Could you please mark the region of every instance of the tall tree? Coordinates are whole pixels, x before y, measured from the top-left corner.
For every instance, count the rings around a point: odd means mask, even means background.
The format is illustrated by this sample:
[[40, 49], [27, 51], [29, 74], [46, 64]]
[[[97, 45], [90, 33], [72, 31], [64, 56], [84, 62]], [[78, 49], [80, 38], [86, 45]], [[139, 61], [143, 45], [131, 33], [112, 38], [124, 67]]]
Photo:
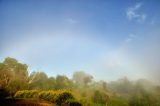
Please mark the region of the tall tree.
[[25, 64], [19, 63], [16, 59], [8, 57], [9, 58], [5, 58], [5, 60], [1, 63], [0, 64], [0, 73], [1, 71], [0, 78], [0, 85], [2, 89], [2, 87], [9, 90], [11, 94], [14, 94], [16, 91], [24, 89], [27, 89], [28, 77], [28, 66]]

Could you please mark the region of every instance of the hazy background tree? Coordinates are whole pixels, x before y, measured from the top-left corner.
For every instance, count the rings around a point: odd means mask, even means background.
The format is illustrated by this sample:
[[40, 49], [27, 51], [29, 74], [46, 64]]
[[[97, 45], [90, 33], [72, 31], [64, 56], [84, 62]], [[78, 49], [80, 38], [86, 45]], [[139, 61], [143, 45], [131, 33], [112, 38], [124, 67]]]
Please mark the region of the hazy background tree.
[[40, 72], [38, 71], [36, 72], [32, 72], [29, 79], [29, 89], [47, 89], [47, 85], [46, 87], [47, 83], [48, 77], [44, 72]]
[[72, 81], [66, 76], [64, 75], [57, 75], [56, 80], [56, 84], [55, 89], [71, 89], [73, 85]]
[[94, 92], [92, 97], [92, 101], [96, 104], [108, 105], [107, 104], [107, 103], [109, 99], [108, 95], [104, 92], [97, 90], [95, 91]]
[[92, 82], [93, 77], [91, 75], [84, 73], [86, 72], [80, 71], [75, 72], [73, 74], [73, 78], [72, 78], [76, 85], [79, 86], [85, 86], [85, 87], [90, 83]]
[[126, 76], [115, 81], [107, 82], [102, 80], [100, 81], [94, 81], [92, 76], [88, 74], [83, 71], [74, 72], [73, 75], [72, 79], [71, 79], [64, 75], [58, 75], [55, 77], [48, 77], [46, 73], [41, 71], [37, 71], [33, 72], [29, 75], [28, 74], [28, 66], [25, 64], [18, 62], [16, 59], [7, 57], [4, 61], [0, 63], [0, 98], [4, 98], [10, 96], [10, 97], [14, 95], [14, 93], [20, 90], [24, 90], [28, 89], [33, 90], [37, 89], [40, 90], [60, 90], [58, 89], [68, 90], [72, 91], [76, 96], [82, 102], [84, 106], [105, 106], [107, 103], [107, 106], [160, 106], [160, 86], [155, 85], [149, 81], [144, 79], [141, 79], [134, 81], [129, 80]]

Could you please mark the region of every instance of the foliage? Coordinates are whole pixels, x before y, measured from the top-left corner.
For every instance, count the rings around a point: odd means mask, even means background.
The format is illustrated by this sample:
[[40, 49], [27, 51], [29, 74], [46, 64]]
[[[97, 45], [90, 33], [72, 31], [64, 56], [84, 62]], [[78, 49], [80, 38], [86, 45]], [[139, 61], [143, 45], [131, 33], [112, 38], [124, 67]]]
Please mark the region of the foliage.
[[63, 91], [61, 93], [57, 95], [56, 102], [56, 104], [61, 105], [59, 104], [63, 103], [68, 99], [74, 99], [73, 95], [69, 92]]
[[141, 91], [137, 91], [133, 94], [132, 94], [130, 99], [129, 102], [130, 106], [158, 106], [156, 105], [154, 104], [157, 103], [155, 96], [154, 97], [151, 93], [150, 95], [150, 92], [146, 92], [145, 90]]
[[93, 77], [91, 75], [87, 74], [86, 73], [82, 71], [78, 71], [78, 72], [73, 73], [73, 80], [75, 83], [76, 84], [80, 86], [84, 86], [85, 87], [90, 83], [92, 82]]
[[71, 92], [69, 91], [62, 90], [52, 91], [47, 91], [33, 90], [25, 90], [23, 91], [18, 91], [15, 95], [14, 97], [17, 98], [37, 98], [49, 101], [58, 105], [62, 105], [61, 104], [66, 102], [68, 99], [72, 99], [73, 100], [75, 99]]
[[97, 104], [96, 105], [90, 100], [86, 99], [81, 99], [80, 101], [83, 105], [84, 106], [94, 106], [94, 105], [96, 106]]
[[24, 91], [20, 91], [16, 92], [17, 93], [13, 96], [16, 98], [38, 98], [39, 91], [37, 90], [22, 90]]
[[27, 71], [28, 66], [25, 64], [19, 63], [16, 59], [12, 58], [8, 58], [10, 57], [6, 58], [1, 64], [0, 62], [0, 88], [2, 89], [6, 89], [6, 91], [7, 91], [11, 94], [9, 95], [14, 95], [15, 92], [19, 90], [26, 89], [28, 84], [27, 85], [28, 77], [28, 69]]
[[41, 71], [36, 71], [32, 72], [29, 76], [28, 71], [28, 66], [25, 64], [18, 62], [16, 59], [7, 57], [4, 61], [0, 63], [0, 98], [7, 98], [11, 97], [15, 94], [14, 98], [31, 98], [40, 99], [46, 100], [58, 105], [71, 106], [81, 106], [81, 104], [84, 106], [106, 106], [104, 105], [111, 106], [160, 106], [160, 86], [156, 86], [154, 85], [150, 82], [144, 79], [140, 79], [136, 81], [131, 81], [126, 77], [124, 77], [118, 80], [110, 82], [102, 81], [104, 80], [98, 81], [94, 81], [92, 76], [82, 71], [74, 72], [73, 75], [72, 79], [71, 79], [64, 75], [58, 75], [55, 77], [48, 77], [47, 74]]
[[29, 78], [30, 79], [29, 84], [29, 89], [47, 89], [47, 86], [46, 85], [48, 80], [48, 76], [43, 72], [32, 72]]
[[74, 99], [69, 99], [65, 101], [64, 105], [67, 106], [82, 106], [82, 104], [76, 100]]
[[112, 96], [114, 97], [110, 97], [110, 99], [107, 105], [108, 106], [129, 106], [127, 100], [123, 99], [125, 98], [118, 97]]
[[12, 80], [9, 82], [9, 86], [7, 88], [8, 92], [9, 90], [10, 95], [12, 95], [13, 96], [17, 91], [25, 89], [29, 86], [26, 85], [28, 85], [26, 81], [22, 80], [21, 81], [18, 77], [17, 79]]
[[56, 78], [56, 82], [55, 86], [56, 84], [55, 89], [67, 89], [72, 88], [72, 84], [73, 85], [71, 80], [67, 79], [69, 78], [63, 75], [58, 75]]
[[108, 95], [103, 92], [96, 90], [93, 95], [92, 97], [92, 101], [97, 104], [101, 104], [105, 105], [107, 102], [109, 98]]

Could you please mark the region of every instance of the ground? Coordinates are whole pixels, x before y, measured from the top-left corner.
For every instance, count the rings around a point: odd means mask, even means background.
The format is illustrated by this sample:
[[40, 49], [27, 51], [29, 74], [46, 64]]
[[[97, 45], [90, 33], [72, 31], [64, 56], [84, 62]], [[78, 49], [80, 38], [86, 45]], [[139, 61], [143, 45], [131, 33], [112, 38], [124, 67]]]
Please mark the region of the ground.
[[53, 104], [43, 100], [39, 100], [27, 99], [1, 99], [0, 102], [0, 106], [57, 106]]

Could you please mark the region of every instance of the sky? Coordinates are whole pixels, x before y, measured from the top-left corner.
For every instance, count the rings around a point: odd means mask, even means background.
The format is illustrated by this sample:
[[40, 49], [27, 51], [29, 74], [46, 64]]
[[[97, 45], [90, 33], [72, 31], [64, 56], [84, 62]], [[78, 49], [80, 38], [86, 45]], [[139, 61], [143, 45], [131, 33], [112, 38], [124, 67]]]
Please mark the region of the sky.
[[130, 79], [135, 80], [141, 78], [145, 78], [158, 83], [160, 82], [160, 40], [160, 0], [85, 0], [0, 0], [0, 61], [2, 62], [7, 57], [11, 57], [16, 59], [20, 62], [27, 64], [29, 67], [29, 72], [38, 71], [44, 71], [49, 76], [55, 76], [59, 74], [64, 74], [71, 78], [73, 73], [76, 71], [84, 71], [92, 75], [95, 80], [102, 80], [111, 81], [126, 76]]

